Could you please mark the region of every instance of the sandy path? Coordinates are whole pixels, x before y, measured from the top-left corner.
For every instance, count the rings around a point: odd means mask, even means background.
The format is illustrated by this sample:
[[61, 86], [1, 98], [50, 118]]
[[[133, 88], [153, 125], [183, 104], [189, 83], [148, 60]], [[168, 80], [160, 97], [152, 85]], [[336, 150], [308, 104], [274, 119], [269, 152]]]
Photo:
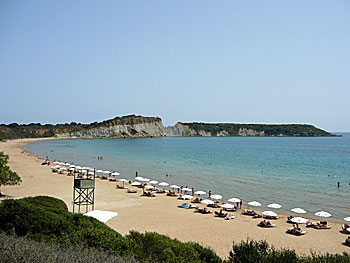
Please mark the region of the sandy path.
[[[221, 256], [225, 258], [232, 246], [232, 242], [239, 242], [248, 238], [259, 240], [264, 239], [276, 247], [291, 248], [302, 254], [309, 254], [310, 250], [333, 253], [350, 252], [350, 248], [343, 245], [346, 235], [340, 232], [341, 226], [340, 222], [331, 222], [333, 228], [329, 230], [320, 230], [304, 228], [308, 233], [301, 237], [292, 236], [285, 233], [286, 229], [292, 226], [286, 223], [286, 215], [281, 215], [279, 219], [275, 221], [276, 227], [272, 229], [263, 229], [256, 226], [259, 220], [243, 215], [239, 212], [235, 212], [236, 219], [228, 221], [209, 215], [196, 214], [191, 210], [177, 208], [183, 201], [160, 194], [156, 198], [140, 197], [140, 191], [136, 194], [128, 194], [125, 190], [115, 189], [117, 183], [96, 179], [96, 190], [95, 209], [114, 211], [118, 212], [118, 216], [107, 222], [108, 225], [122, 234], [127, 234], [130, 230], [158, 232], [183, 241], [194, 241], [213, 248]], [[65, 201], [71, 211], [73, 177], [51, 173], [50, 167], [41, 166], [41, 160], [21, 152], [24, 144], [33, 141], [33, 139], [24, 139], [5, 142], [0, 142], [0, 149], [10, 156], [9, 166], [21, 176], [23, 181], [21, 185], [1, 188], [3, 193], [15, 198], [27, 196], [46, 195], [56, 197]]]

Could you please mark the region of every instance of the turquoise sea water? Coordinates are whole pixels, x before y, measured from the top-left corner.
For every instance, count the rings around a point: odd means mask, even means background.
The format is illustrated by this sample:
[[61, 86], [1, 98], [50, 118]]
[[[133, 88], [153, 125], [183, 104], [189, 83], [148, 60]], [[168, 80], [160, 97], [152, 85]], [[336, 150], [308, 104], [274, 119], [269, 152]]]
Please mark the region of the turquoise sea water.
[[[86, 139], [42, 141], [27, 145], [27, 149], [39, 155], [48, 156], [52, 160], [56, 159], [79, 165], [120, 172], [122, 178], [133, 179], [136, 171], [142, 176], [160, 181], [191, 187], [208, 192], [222, 194], [226, 200], [233, 197], [242, 198], [244, 204], [255, 199], [263, 205], [258, 209], [267, 209], [269, 203], [275, 202], [284, 206], [279, 211], [288, 212], [295, 207], [300, 207], [308, 211], [307, 216], [312, 216], [316, 211], [324, 210], [333, 214], [332, 219], [342, 220], [345, 216], [350, 216], [350, 134], [343, 134], [344, 137], [311, 138], [277, 137], [174, 137], [139, 139]], [[97, 156], [104, 156], [102, 161], [97, 161]], [[336, 188], [339, 180], [341, 188]], [[167, 172], [170, 176], [166, 177]]]

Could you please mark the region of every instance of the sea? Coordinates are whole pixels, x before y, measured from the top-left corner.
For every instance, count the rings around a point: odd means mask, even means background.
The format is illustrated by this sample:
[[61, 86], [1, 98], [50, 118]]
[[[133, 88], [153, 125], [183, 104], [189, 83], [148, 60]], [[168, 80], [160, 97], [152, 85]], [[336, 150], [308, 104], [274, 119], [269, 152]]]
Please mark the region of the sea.
[[243, 199], [243, 207], [253, 200], [262, 203], [258, 210], [272, 210], [266, 206], [272, 203], [282, 204], [282, 208], [276, 211], [293, 214], [290, 210], [299, 206], [308, 212], [302, 216], [314, 217], [317, 211], [326, 211], [332, 214], [331, 219], [341, 221], [350, 214], [350, 133], [343, 133], [341, 137], [172, 137], [129, 139], [75, 139], [40, 141], [27, 145], [26, 149], [39, 156], [72, 164], [119, 172], [121, 178], [132, 180], [137, 172], [139, 176], [191, 188], [222, 195], [225, 201], [234, 197]]

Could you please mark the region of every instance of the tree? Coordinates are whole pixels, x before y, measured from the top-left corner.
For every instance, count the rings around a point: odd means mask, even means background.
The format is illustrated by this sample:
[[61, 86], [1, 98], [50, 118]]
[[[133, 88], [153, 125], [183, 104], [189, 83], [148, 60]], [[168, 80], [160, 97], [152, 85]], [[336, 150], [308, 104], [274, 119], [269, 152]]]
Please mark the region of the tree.
[[[7, 165], [9, 157], [9, 156], [5, 154], [2, 152], [0, 152], [0, 188], [1, 186], [10, 185], [16, 185], [23, 181], [21, 180], [19, 175], [15, 172], [11, 171], [10, 167]], [[0, 197], [1, 195], [1, 189], [0, 191]]]

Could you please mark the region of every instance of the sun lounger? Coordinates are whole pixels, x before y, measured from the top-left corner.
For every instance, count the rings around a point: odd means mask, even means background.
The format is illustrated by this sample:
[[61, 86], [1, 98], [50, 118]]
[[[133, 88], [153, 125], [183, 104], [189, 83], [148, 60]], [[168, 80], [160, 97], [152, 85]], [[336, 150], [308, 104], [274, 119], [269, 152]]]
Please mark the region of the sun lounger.
[[215, 211], [215, 216], [217, 217], [221, 217], [226, 218], [224, 217], [228, 216], [228, 213], [223, 213], [222, 211], [218, 212], [220, 211]]
[[345, 241], [345, 244], [348, 246], [350, 246], [350, 237], [349, 235]]
[[316, 229], [331, 229], [331, 226], [329, 225], [328, 224], [326, 221], [320, 221], [319, 223], [311, 222], [307, 223], [306, 226], [307, 227], [312, 227]]
[[258, 226], [263, 227], [268, 227], [266, 228], [275, 227], [275, 224], [272, 224], [268, 221], [264, 220], [260, 222], [259, 222]]
[[128, 189], [127, 193], [136, 193], [138, 192], [134, 189]]
[[[116, 188], [119, 189], [126, 189], [128, 188], [124, 185], [117, 185]], [[136, 190], [135, 189], [135, 191], [136, 191]]]
[[167, 192], [163, 189], [156, 189], [156, 193], [165, 193]]
[[231, 220], [235, 218], [235, 216], [233, 215], [228, 215], [223, 219], [227, 220]]
[[302, 231], [301, 229], [296, 229], [292, 228], [294, 229], [289, 229], [286, 231], [288, 234], [292, 234], [298, 236], [300, 236], [306, 234], [306, 231]]
[[181, 208], [189, 209], [190, 207], [190, 205], [186, 203], [183, 203], [181, 206]]
[[244, 216], [245, 215], [254, 216], [258, 214], [255, 212], [256, 211], [246, 209], [243, 211]]
[[198, 208], [197, 207], [196, 212], [200, 213], [205, 214], [213, 213], [211, 212], [213, 211], [206, 208], [200, 209], [202, 208]]
[[257, 214], [253, 215], [254, 220], [255, 219], [260, 218], [262, 218], [262, 215]]

